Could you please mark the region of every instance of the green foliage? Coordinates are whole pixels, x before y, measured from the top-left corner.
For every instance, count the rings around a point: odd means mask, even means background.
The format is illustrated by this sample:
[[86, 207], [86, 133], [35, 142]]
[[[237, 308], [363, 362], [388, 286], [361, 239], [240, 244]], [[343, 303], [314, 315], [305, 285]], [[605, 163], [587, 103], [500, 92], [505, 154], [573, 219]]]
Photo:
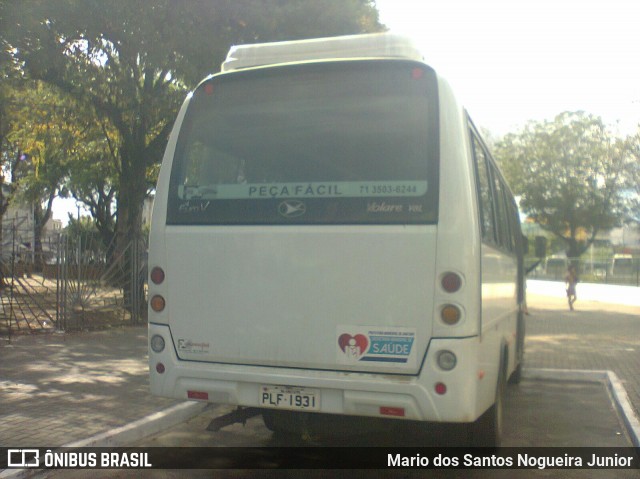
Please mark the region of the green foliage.
[[92, 218], [84, 216], [77, 218], [70, 214], [69, 214], [67, 227], [66, 225], [64, 232], [68, 235], [72, 237], [79, 237], [89, 235], [96, 235], [98, 233], [95, 220]]
[[25, 81], [4, 90], [9, 93], [4, 107], [10, 120], [7, 124], [5, 150], [3, 157], [3, 171], [10, 185], [8, 198], [2, 198], [2, 214], [10, 202], [23, 204], [33, 211], [36, 267], [40, 266], [42, 259], [42, 247], [40, 239], [45, 224], [51, 216], [53, 201], [56, 196], [64, 196], [66, 192], [64, 184], [68, 175], [68, 163], [75, 153], [75, 146], [81, 137], [84, 126], [78, 119], [74, 113], [76, 105], [67, 98], [60, 95], [58, 91], [41, 82]]
[[118, 190], [118, 136], [116, 131], [105, 123], [97, 124], [94, 117], [89, 117], [84, 139], [79, 143], [77, 153], [69, 162], [69, 178], [67, 182], [67, 187], [71, 195], [86, 206], [95, 222], [95, 226], [105, 246], [111, 244], [116, 232], [116, 208], [115, 203]]
[[[112, 201], [111, 192], [118, 194], [118, 229], [124, 238], [140, 233], [141, 207], [144, 197], [154, 181], [170, 129], [186, 91], [207, 74], [215, 72], [230, 44], [259, 42], [374, 31], [381, 30], [374, 4], [371, 0], [127, 0], [31, 0], [27, 2], [0, 1], [0, 38], [5, 66], [9, 59], [15, 71], [55, 86], [73, 97], [84, 111], [94, 111], [99, 124], [105, 124], [106, 135], [114, 142], [106, 155], [97, 135], [93, 135], [95, 151], [86, 146], [83, 160], [91, 167], [85, 178], [75, 180], [80, 170], [74, 166], [72, 186], [77, 197], [92, 207], [92, 202], [103, 201], [102, 212], [111, 211], [103, 203]], [[114, 153], [116, 157], [114, 181], [101, 184], [95, 181], [97, 174], [111, 179], [111, 167], [92, 167], [97, 162], [111, 162]]]
[[69, 251], [77, 251], [88, 258], [99, 261], [103, 260], [110, 245], [104, 245], [95, 220], [89, 217], [84, 217], [76, 218], [69, 214], [69, 221], [64, 231], [67, 236]]
[[599, 231], [609, 229], [620, 224], [625, 212], [624, 186], [626, 175], [626, 152], [623, 141], [612, 137], [600, 118], [580, 112], [570, 113], [559, 114], [553, 121], [529, 123], [520, 133], [507, 134], [496, 146], [495, 154], [515, 194], [522, 196], [521, 207], [525, 213], [543, 228], [564, 241], [568, 257], [578, 257], [590, 246]]
[[53, 199], [61, 193], [61, 186], [67, 174], [66, 162], [72, 151], [78, 127], [74, 122], [69, 105], [49, 87], [37, 82], [30, 81], [6, 90], [11, 92], [11, 100], [6, 105], [11, 120], [8, 125], [6, 138], [11, 150], [9, 154], [5, 155], [4, 172], [11, 185], [11, 197], [7, 200], [33, 205], [35, 216], [37, 238], [51, 214]]
[[634, 135], [627, 138], [625, 146], [628, 156], [628, 166], [627, 185], [629, 197], [630, 209], [627, 220], [631, 223], [635, 223], [640, 225], [640, 126], [638, 132]]

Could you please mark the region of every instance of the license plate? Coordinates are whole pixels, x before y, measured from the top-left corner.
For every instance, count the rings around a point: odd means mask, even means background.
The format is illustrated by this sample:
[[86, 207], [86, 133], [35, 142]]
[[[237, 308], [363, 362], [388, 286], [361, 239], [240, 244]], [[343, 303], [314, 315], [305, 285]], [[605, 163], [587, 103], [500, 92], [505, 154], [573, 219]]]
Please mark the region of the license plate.
[[271, 408], [295, 410], [319, 410], [319, 390], [313, 389], [289, 386], [265, 386], [260, 387], [260, 402], [261, 406]]

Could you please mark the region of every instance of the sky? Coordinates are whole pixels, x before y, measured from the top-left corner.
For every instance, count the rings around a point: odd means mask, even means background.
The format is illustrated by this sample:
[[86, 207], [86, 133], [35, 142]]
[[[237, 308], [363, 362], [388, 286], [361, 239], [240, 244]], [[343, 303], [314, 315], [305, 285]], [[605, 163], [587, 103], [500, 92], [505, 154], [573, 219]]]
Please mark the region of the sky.
[[376, 0], [382, 22], [393, 32], [410, 36], [422, 50], [428, 63], [447, 78], [477, 124], [497, 136], [516, 131], [529, 120], [550, 120], [561, 112], [582, 110], [600, 117], [621, 135], [635, 133], [640, 122], [640, 0]]

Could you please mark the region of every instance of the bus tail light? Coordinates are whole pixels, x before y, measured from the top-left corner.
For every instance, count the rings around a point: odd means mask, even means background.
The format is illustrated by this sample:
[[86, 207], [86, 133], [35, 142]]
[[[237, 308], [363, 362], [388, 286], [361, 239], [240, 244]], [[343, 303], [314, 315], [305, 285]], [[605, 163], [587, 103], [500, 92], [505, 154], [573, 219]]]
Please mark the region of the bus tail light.
[[441, 318], [444, 323], [448, 325], [453, 325], [457, 324], [460, 320], [461, 316], [461, 311], [457, 306], [453, 305], [445, 305], [441, 311]]
[[165, 300], [162, 296], [158, 295], [156, 295], [151, 298], [150, 304], [153, 311], [157, 312], [161, 312], [164, 310], [165, 306]]
[[447, 391], [447, 388], [445, 384], [440, 382], [435, 385], [435, 392], [440, 395], [444, 395]]
[[151, 349], [156, 353], [160, 353], [164, 350], [165, 346], [165, 342], [162, 336], [156, 334], [152, 336], [150, 343]]
[[437, 363], [440, 368], [445, 371], [449, 371], [455, 368], [457, 363], [457, 359], [454, 353], [445, 349], [444, 351], [440, 351], [437, 355]]
[[381, 406], [379, 409], [380, 414], [383, 415], [398, 417], [405, 417], [405, 409], [401, 407], [389, 407]]
[[153, 283], [157, 285], [161, 284], [164, 280], [165, 278], [165, 274], [162, 268], [156, 266], [152, 269], [150, 274], [150, 278]]
[[462, 284], [462, 278], [458, 274], [451, 272], [447, 272], [442, 276], [441, 283], [442, 287], [446, 292], [451, 293], [457, 292], [461, 288]]
[[207, 392], [189, 390], [188, 392], [187, 390], [187, 397], [190, 399], [203, 400], [207, 401], [209, 398], [209, 396]]
[[156, 369], [157, 373], [162, 374], [165, 372], [165, 367], [163, 363], [157, 363], [156, 365]]

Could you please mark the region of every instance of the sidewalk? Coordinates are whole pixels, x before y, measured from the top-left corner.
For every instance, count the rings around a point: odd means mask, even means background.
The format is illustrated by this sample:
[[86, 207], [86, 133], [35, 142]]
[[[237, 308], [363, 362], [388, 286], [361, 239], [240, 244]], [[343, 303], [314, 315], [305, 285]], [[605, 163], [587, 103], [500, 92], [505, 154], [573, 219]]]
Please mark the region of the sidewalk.
[[148, 384], [147, 347], [147, 327], [132, 327], [101, 332], [13, 336], [10, 343], [2, 337], [0, 344], [0, 445], [13, 447], [28, 446], [52, 447], [65, 445], [126, 424], [178, 403], [177, 401], [150, 396]]

